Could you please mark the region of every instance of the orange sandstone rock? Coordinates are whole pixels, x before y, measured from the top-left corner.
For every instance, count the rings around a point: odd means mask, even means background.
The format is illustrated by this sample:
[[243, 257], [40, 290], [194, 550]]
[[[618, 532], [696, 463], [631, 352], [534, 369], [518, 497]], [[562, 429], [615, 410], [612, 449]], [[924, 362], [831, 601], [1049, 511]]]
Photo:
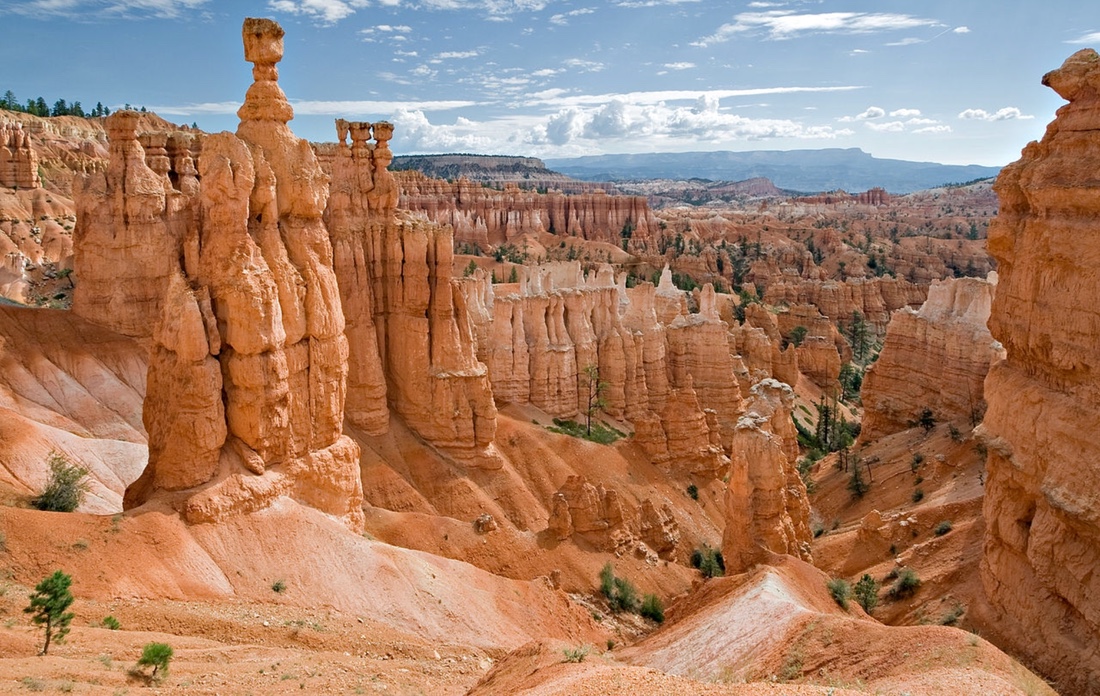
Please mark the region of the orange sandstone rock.
[[1003, 169], [995, 187], [1002, 205], [989, 233], [989, 250], [998, 261], [999, 281], [989, 320], [990, 331], [1004, 346], [1008, 357], [992, 366], [984, 388], [988, 409], [981, 429], [989, 450], [984, 511], [986, 535], [980, 574], [989, 599], [1000, 613], [996, 624], [1008, 645], [1025, 656], [1064, 693], [1097, 693], [1100, 689], [1100, 540], [1100, 409], [1100, 352], [1098, 348], [1100, 285], [1096, 280], [1100, 249], [1092, 232], [1100, 215], [1100, 185], [1095, 178], [1100, 155], [1100, 55], [1088, 48], [1071, 56], [1060, 68], [1044, 76], [1043, 82], [1067, 100], [1041, 140], [1025, 146], [1021, 159]]
[[985, 408], [983, 385], [990, 364], [1004, 355], [986, 326], [996, 286], [995, 274], [989, 281], [971, 278], [950, 279], [932, 282], [927, 299], [919, 311], [901, 309], [892, 316], [880, 356], [867, 373], [861, 393], [865, 411], [860, 440], [868, 441], [908, 428], [926, 408], [931, 410], [937, 421], [949, 421], [962, 425], [974, 425], [981, 417]]

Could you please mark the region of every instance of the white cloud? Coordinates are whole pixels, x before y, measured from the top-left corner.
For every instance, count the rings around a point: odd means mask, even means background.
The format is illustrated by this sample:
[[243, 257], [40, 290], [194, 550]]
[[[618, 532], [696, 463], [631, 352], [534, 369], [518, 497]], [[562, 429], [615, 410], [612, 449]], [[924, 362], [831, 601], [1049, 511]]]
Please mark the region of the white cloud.
[[917, 109], [901, 108], [889, 112], [889, 116], [897, 118], [912, 117], [920, 116], [921, 112]]
[[1064, 43], [1073, 44], [1091, 44], [1100, 43], [1100, 32], [1090, 32], [1076, 39], [1068, 40]]
[[881, 123], [869, 122], [865, 124], [868, 128], [877, 132], [901, 132], [905, 130], [905, 124], [900, 121], [890, 121]]
[[568, 24], [568, 18], [595, 13], [595, 10], [590, 8], [582, 8], [564, 13], [552, 15], [549, 21], [553, 24], [560, 26], [564, 26]]
[[580, 106], [603, 105], [615, 100], [619, 100], [633, 104], [650, 105], [673, 101], [696, 101], [702, 96], [717, 99], [733, 97], [796, 93], [824, 93], [863, 89], [859, 86], [834, 86], [832, 87], [780, 87], [733, 90], [662, 90], [642, 92], [576, 95], [559, 97], [551, 100], [533, 99], [528, 101], [526, 105], [543, 105], [561, 108]]
[[361, 9], [369, 5], [368, 0], [269, 0], [267, 7], [272, 11], [307, 16], [326, 24], [334, 24], [354, 14], [357, 9]]
[[958, 119], [969, 120], [978, 120], [991, 122], [1009, 120], [1019, 120], [1034, 119], [1033, 115], [1025, 115], [1016, 107], [1004, 107], [995, 112], [988, 112], [982, 109], [966, 109], [958, 114]]
[[4, 3], [5, 7], [0, 7], [0, 15], [9, 12], [25, 16], [41, 18], [58, 17], [76, 18], [80, 17], [103, 16], [134, 18], [150, 18], [175, 19], [187, 11], [197, 9], [210, 0], [32, 0], [28, 2]]
[[952, 33], [963, 34], [969, 33], [972, 31], [966, 26], [959, 26], [952, 29]]
[[884, 45], [889, 46], [905, 46], [921, 44], [926, 42], [926, 40], [912, 37], [908, 37], [894, 42], [889, 42]]
[[575, 58], [564, 60], [562, 65], [576, 69], [582, 72], [599, 72], [605, 69], [606, 66], [603, 63]]
[[870, 106], [866, 110], [855, 116], [844, 116], [839, 119], [840, 122], [849, 122], [870, 120], [882, 118], [886, 116], [886, 111], [880, 107], [874, 106]]
[[471, 58], [480, 55], [479, 50], [471, 50], [467, 51], [454, 51], [437, 54], [436, 58], [442, 60]]
[[811, 14], [798, 14], [789, 10], [770, 10], [772, 11], [742, 13], [734, 16], [734, 22], [720, 26], [715, 33], [692, 43], [693, 46], [704, 47], [729, 40], [739, 34], [764, 34], [771, 39], [788, 39], [807, 34], [821, 33], [842, 34], [866, 34], [905, 29], [942, 26], [938, 21], [902, 14], [888, 13], [838, 12]]
[[930, 126], [913, 130], [912, 133], [917, 134], [943, 134], [952, 132], [952, 128], [947, 125], [936, 125], [934, 126]]
[[616, 4], [621, 7], [632, 8], [638, 8], [685, 4], [698, 2], [700, 0], [622, 0]]
[[690, 62], [676, 62], [672, 63], [666, 63], [662, 66], [671, 70], [683, 70], [695, 68], [697, 64]]
[[534, 77], [550, 77], [560, 73], [564, 71], [561, 69], [555, 69], [547, 68], [534, 71], [534, 72], [530, 74]]

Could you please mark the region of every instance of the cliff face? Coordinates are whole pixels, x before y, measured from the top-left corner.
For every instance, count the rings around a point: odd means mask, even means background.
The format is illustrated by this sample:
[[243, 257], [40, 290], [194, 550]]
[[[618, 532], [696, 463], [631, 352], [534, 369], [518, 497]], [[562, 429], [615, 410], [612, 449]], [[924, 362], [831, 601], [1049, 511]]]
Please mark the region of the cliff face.
[[785, 281], [768, 286], [764, 299], [770, 305], [815, 305], [823, 315], [836, 322], [845, 326], [855, 311], [860, 312], [868, 323], [872, 324], [880, 334], [884, 332], [892, 312], [903, 307], [917, 307], [923, 302], [927, 291], [925, 287], [907, 281], [890, 278], [874, 278], [870, 279], [855, 279], [843, 282], [812, 280], [796, 282]]
[[452, 225], [456, 242], [476, 244], [484, 248], [509, 242], [519, 235], [546, 232], [621, 245], [623, 238], [653, 240], [658, 225], [643, 196], [613, 196], [602, 191], [566, 195], [558, 191], [543, 193], [520, 188], [514, 184], [505, 184], [503, 190], [487, 188], [462, 177], [452, 183], [413, 172], [399, 172], [402, 192], [401, 207], [425, 215], [433, 222]]
[[983, 512], [987, 526], [981, 578], [992, 604], [1001, 611], [1006, 639], [1068, 693], [1100, 692], [1100, 581], [1100, 457], [1100, 411], [1095, 407], [1100, 401], [1100, 320], [1094, 309], [1100, 302], [1100, 284], [1096, 280], [1100, 249], [1092, 232], [1100, 218], [1100, 189], [1095, 176], [1100, 157], [1100, 55], [1089, 49], [1076, 53], [1042, 80], [1070, 103], [1060, 108], [1041, 141], [1027, 145], [1020, 160], [1004, 169], [995, 186], [1001, 201], [1000, 213], [989, 232], [989, 249], [999, 264], [1000, 279], [989, 322], [992, 335], [1004, 345], [1008, 357], [992, 367], [984, 389], [989, 406], [983, 426], [990, 454]]
[[985, 410], [983, 384], [990, 364], [1003, 356], [1003, 352], [986, 327], [996, 287], [996, 277], [994, 273], [988, 281], [969, 278], [934, 281], [929, 289], [928, 298], [918, 312], [907, 308], [894, 313], [887, 329], [884, 345], [878, 359], [866, 374], [861, 393], [865, 410], [860, 439], [868, 441], [905, 429], [928, 407], [936, 419], [969, 426], [978, 422]]
[[24, 131], [21, 123], [6, 123], [0, 123], [0, 186], [19, 189], [35, 189], [41, 185], [38, 173], [38, 156], [32, 147], [28, 134]]

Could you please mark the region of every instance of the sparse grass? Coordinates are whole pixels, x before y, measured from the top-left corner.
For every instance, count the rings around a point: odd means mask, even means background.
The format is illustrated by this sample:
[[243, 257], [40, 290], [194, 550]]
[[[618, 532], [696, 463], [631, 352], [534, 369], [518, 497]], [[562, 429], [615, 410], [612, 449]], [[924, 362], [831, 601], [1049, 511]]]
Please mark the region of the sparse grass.
[[890, 597], [894, 599], [898, 599], [912, 596], [919, 589], [921, 582], [916, 572], [909, 568], [905, 568], [900, 571], [889, 593]]
[[110, 630], [119, 630], [121, 627], [121, 625], [117, 618], [112, 615], [108, 615], [102, 619], [101, 626]]
[[936, 536], [943, 536], [950, 532], [953, 528], [953, 523], [949, 520], [943, 520], [936, 525], [934, 532]]
[[827, 587], [833, 598], [840, 607], [847, 611], [848, 607], [848, 601], [851, 596], [852, 589], [850, 584], [845, 580], [841, 578], [832, 578], [827, 583]]
[[286, 590], [286, 584], [284, 580], [278, 579], [271, 585], [271, 589], [276, 593], [280, 594]]
[[24, 687], [31, 691], [37, 692], [45, 690], [46, 686], [45, 682], [40, 679], [32, 677], [26, 677], [21, 680]]
[[563, 650], [564, 659], [563, 660], [564, 663], [581, 663], [585, 660], [590, 651], [589, 646], [584, 645], [573, 648]]
[[607, 445], [625, 437], [625, 433], [594, 420], [591, 426], [591, 433], [588, 433], [584, 425], [572, 420], [553, 418], [554, 426], [548, 426], [547, 429], [553, 432]]
[[960, 604], [956, 604], [954, 608], [943, 616], [940, 622], [941, 625], [949, 626], [953, 626], [957, 624], [959, 619], [964, 615], [966, 608]]
[[913, 454], [911, 459], [910, 466], [912, 472], [916, 473], [923, 462], [924, 458], [923, 454], [919, 452]]
[[664, 618], [663, 604], [659, 597], [654, 594], [647, 594], [643, 599], [639, 613], [644, 617], [651, 619], [659, 624], [664, 622]]
[[921, 488], [916, 488], [911, 495], [911, 499], [913, 503], [918, 503], [922, 501], [925, 494]]
[[75, 550], [79, 550], [81, 551], [89, 549], [89, 542], [84, 539], [79, 539], [72, 544], [72, 548]]

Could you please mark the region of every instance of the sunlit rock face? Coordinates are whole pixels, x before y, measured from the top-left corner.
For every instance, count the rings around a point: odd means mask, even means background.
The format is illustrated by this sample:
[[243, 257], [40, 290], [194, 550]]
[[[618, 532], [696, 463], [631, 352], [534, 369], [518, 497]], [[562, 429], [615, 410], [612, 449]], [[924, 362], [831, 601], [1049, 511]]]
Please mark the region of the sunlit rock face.
[[1007, 357], [993, 366], [984, 386], [988, 409], [982, 428], [989, 452], [984, 508], [986, 536], [980, 575], [1006, 642], [1059, 684], [1064, 693], [1100, 693], [1100, 555], [1100, 343], [1100, 318], [1094, 309], [1100, 304], [1100, 249], [1095, 234], [1100, 208], [1100, 55], [1083, 49], [1042, 80], [1070, 103], [1060, 108], [1041, 141], [1025, 146], [1021, 159], [1003, 169], [995, 188], [1000, 198], [1000, 213], [989, 230], [989, 250], [998, 262], [1000, 279], [988, 324], [993, 336], [1004, 345]]

